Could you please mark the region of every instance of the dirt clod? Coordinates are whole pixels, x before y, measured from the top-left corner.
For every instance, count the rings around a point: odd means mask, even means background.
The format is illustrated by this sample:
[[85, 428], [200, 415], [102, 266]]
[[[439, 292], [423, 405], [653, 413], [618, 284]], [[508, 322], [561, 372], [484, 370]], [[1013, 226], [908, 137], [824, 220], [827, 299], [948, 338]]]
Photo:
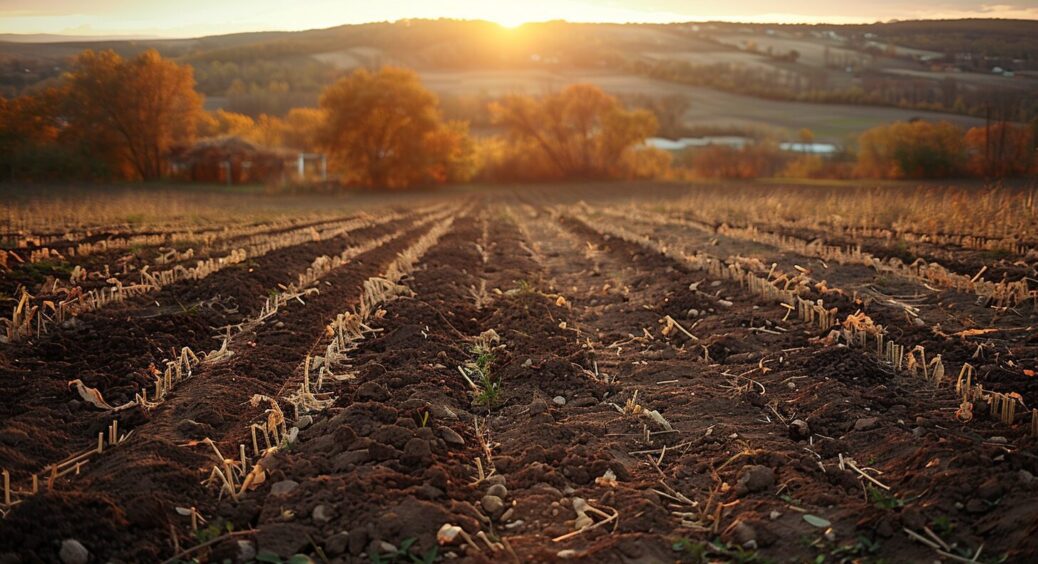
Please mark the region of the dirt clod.
[[874, 428], [878, 425], [879, 419], [876, 417], [866, 417], [864, 418], [860, 418], [856, 420], [853, 427], [855, 431], [863, 431], [870, 430]]
[[335, 557], [343, 554], [348, 550], [349, 544], [349, 534], [342, 532], [333, 535], [327, 538], [324, 543], [324, 550], [327, 555]]
[[760, 465], [748, 465], [743, 467], [735, 488], [737, 494], [742, 495], [762, 491], [774, 485], [776, 478], [774, 470], [768, 467]]

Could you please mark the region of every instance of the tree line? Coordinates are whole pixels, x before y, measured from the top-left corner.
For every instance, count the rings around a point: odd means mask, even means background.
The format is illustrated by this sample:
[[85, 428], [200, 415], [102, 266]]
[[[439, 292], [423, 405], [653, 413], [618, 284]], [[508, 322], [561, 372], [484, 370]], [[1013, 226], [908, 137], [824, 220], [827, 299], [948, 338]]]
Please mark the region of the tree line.
[[677, 133], [689, 101], [678, 98], [633, 98], [635, 109], [595, 86], [578, 84], [538, 98], [519, 94], [475, 101], [496, 136], [471, 136], [468, 120], [448, 119], [438, 97], [424, 87], [414, 71], [391, 67], [357, 70], [322, 89], [315, 107], [296, 107], [281, 116], [262, 114], [256, 117], [226, 110], [204, 111], [191, 66], [177, 64], [150, 50], [126, 59], [111, 51], [84, 51], [54, 85], [11, 99], [0, 98], [0, 179], [27, 180], [94, 179], [156, 180], [169, 174], [168, 154], [201, 138], [234, 136], [263, 147], [327, 154], [330, 171], [342, 184], [386, 188], [478, 181], [543, 181], [547, 180], [722, 177], [745, 178], [760, 176], [906, 178], [966, 176], [997, 178], [1035, 172], [1035, 128], [1010, 123], [1008, 112], [996, 115], [989, 126], [964, 131], [951, 124], [920, 121], [890, 124], [864, 132], [857, 141], [857, 148], [832, 157], [784, 152], [773, 142], [756, 142], [740, 149], [714, 146], [675, 156], [646, 146], [646, 139], [661, 132]]
[[664, 153], [645, 147], [644, 140], [658, 129], [652, 113], [625, 109], [617, 99], [592, 86], [577, 85], [545, 97], [512, 96], [495, 103], [489, 110], [504, 136], [479, 142], [469, 135], [467, 122], [445, 119], [436, 96], [425, 88], [413, 71], [388, 66], [376, 71], [360, 69], [325, 87], [315, 108], [294, 108], [282, 117], [261, 114], [258, 118], [227, 111], [204, 112], [202, 96], [196, 92], [192, 67], [168, 61], [152, 50], [127, 60], [111, 51], [84, 51], [55, 86], [11, 99], [0, 98], [0, 178], [28, 180], [95, 179], [157, 180], [169, 173], [166, 157], [174, 148], [188, 146], [198, 138], [231, 135], [265, 146], [328, 154], [330, 169], [343, 184], [388, 188], [481, 180], [536, 180], [590, 178], [633, 178], [657, 176], [668, 161]]
[[[677, 156], [676, 164], [688, 177], [711, 178], [751, 178], [766, 177], [851, 179], [856, 178], [902, 179], [960, 178], [969, 177], [992, 179], [1023, 176], [1038, 173], [1037, 124], [1029, 126], [1000, 121], [966, 130], [949, 122], [931, 122], [919, 120], [886, 124], [869, 129], [858, 137], [856, 145], [831, 156], [781, 151], [775, 143], [766, 141], [742, 147], [714, 146]], [[810, 132], [801, 132], [801, 138], [807, 136]]]

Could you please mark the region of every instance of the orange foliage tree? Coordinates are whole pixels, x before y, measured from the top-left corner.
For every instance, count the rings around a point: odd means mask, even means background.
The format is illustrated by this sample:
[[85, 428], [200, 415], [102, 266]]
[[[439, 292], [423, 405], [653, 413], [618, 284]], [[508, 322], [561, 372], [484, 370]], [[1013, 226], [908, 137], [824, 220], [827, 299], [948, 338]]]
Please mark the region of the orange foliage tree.
[[858, 161], [855, 172], [862, 177], [885, 178], [934, 178], [954, 176], [964, 171], [965, 153], [962, 130], [955, 125], [945, 122], [914, 121], [910, 122], [898, 122], [869, 129], [859, 137]]
[[250, 116], [220, 109], [210, 112], [206, 112], [199, 121], [198, 134], [202, 137], [216, 137], [227, 136], [240, 137], [251, 141], [250, 137], [256, 125], [255, 120]]
[[191, 67], [163, 59], [155, 50], [148, 50], [127, 61], [112, 51], [96, 52], [88, 50], [76, 57], [71, 72], [64, 78], [67, 87], [69, 128], [85, 142], [95, 147], [112, 147], [113, 168], [122, 172], [125, 176], [151, 180], [159, 178], [164, 171], [165, 156], [173, 145], [191, 143], [196, 133], [197, 122], [202, 114], [202, 98], [194, 89], [194, 79]]
[[323, 128], [326, 118], [324, 111], [316, 108], [293, 108], [283, 117], [261, 114], [256, 120], [247, 115], [226, 111], [221, 109], [206, 113], [200, 125], [199, 134], [204, 137], [218, 137], [227, 136], [238, 137], [251, 143], [273, 148], [282, 148], [308, 152], [318, 151], [319, 135]]
[[[570, 85], [560, 92], [537, 99], [522, 95], [511, 95], [491, 105], [491, 112], [496, 123], [507, 128], [513, 150], [521, 153], [511, 158], [533, 164], [548, 163], [550, 170], [541, 172], [538, 176], [571, 179], [629, 178], [639, 173], [658, 174], [669, 162], [661, 153], [639, 148], [657, 129], [656, 117], [646, 109], [626, 110], [617, 99], [593, 85]], [[536, 151], [541, 158], [523, 153]]]
[[467, 180], [471, 175], [471, 147], [468, 139], [467, 124], [444, 121], [435, 95], [426, 90], [413, 70], [387, 67], [375, 72], [360, 69], [326, 88], [322, 94], [319, 105], [326, 119], [319, 137], [319, 143], [329, 155], [332, 168], [337, 171], [345, 182], [381, 188], [397, 188], [417, 185]]
[[1033, 170], [1035, 163], [1034, 131], [1026, 126], [1018, 126], [1004, 122], [985, 127], [974, 127], [966, 132], [964, 139], [968, 156], [968, 168], [970, 173], [977, 176], [991, 178], [1001, 178], [1025, 174]]

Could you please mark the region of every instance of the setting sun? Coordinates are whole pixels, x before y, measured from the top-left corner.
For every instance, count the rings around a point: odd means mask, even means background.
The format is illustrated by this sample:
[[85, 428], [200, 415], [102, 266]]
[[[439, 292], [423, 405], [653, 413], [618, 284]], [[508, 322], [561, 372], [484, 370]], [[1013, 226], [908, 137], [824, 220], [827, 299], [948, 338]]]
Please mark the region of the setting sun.
[[514, 29], [535, 21], [545, 21], [551, 19], [555, 19], [558, 15], [547, 10], [536, 3], [518, 6], [510, 3], [500, 3], [493, 5], [486, 6], [484, 10], [480, 11], [478, 17], [496, 23], [505, 28]]

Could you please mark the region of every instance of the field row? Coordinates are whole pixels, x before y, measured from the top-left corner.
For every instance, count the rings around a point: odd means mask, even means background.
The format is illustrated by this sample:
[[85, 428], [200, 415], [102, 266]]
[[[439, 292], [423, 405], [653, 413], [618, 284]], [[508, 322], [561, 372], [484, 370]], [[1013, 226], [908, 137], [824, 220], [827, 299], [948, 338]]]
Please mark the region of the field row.
[[[337, 237], [283, 247], [198, 280], [175, 281], [150, 295], [83, 314], [80, 326], [3, 347], [13, 367], [2, 435], [0, 459], [11, 479], [0, 553], [55, 555], [63, 539], [77, 539], [94, 557], [126, 560], [288, 558], [297, 553], [326, 561], [462, 558], [474, 560], [786, 560], [797, 561], [1034, 559], [1038, 549], [1031, 536], [1037, 430], [1026, 407], [1038, 405], [1026, 371], [1035, 358], [1032, 342], [950, 333], [951, 303], [1005, 331], [1013, 322], [960, 289], [923, 292], [931, 280], [819, 255], [789, 240], [700, 226], [678, 209], [619, 208], [605, 196], [580, 204], [534, 191], [474, 202], [459, 200], [413, 213], [391, 214]], [[892, 306], [869, 288], [909, 307]]]

